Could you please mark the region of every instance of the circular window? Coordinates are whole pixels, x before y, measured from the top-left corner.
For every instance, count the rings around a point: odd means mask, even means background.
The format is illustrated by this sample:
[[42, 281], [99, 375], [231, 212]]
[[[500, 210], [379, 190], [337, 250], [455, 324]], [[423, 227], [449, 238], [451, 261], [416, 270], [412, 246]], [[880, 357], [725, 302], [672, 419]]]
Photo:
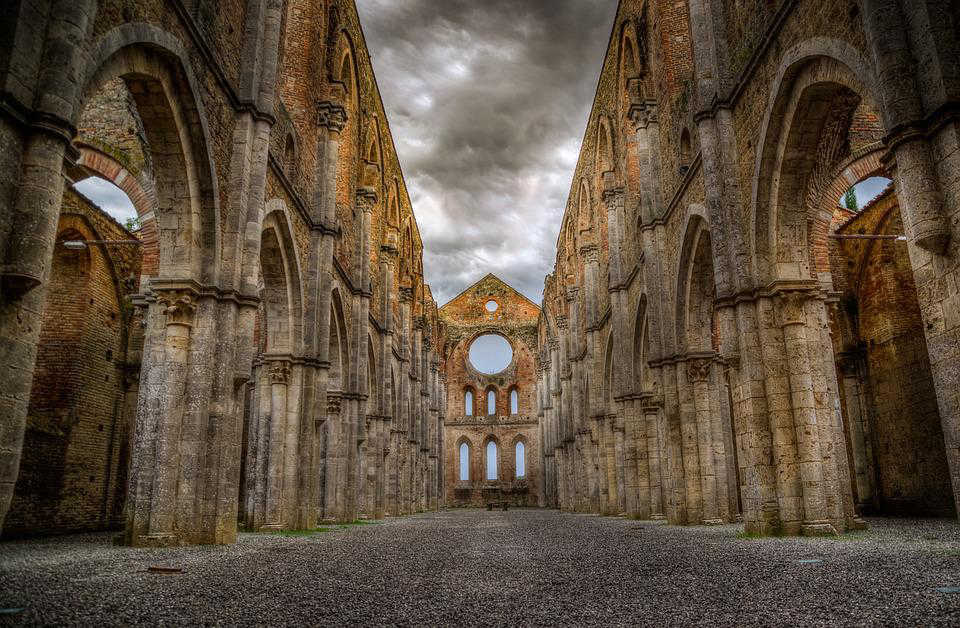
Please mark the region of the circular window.
[[494, 374], [499, 373], [508, 367], [512, 361], [513, 355], [512, 347], [504, 337], [496, 334], [487, 334], [479, 337], [471, 343], [469, 351], [469, 360], [474, 369], [485, 374]]
[[499, 307], [498, 303], [493, 300], [488, 300], [485, 304], [485, 309], [489, 312], [495, 312]]

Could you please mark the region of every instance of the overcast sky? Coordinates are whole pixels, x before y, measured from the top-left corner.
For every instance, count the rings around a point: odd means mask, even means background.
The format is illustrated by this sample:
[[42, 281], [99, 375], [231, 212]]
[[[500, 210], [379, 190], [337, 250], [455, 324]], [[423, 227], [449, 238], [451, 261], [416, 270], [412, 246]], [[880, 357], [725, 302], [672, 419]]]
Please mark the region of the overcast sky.
[[440, 305], [491, 271], [539, 304], [545, 275], [553, 269], [556, 238], [616, 10], [617, 0], [357, 0], [361, 21], [423, 241], [425, 276]]

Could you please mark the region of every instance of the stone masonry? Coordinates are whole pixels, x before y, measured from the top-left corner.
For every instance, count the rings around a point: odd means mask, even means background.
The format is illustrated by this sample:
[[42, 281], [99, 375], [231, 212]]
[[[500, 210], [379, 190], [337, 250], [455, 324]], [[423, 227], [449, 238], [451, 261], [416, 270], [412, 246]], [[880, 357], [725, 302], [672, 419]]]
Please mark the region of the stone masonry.
[[[833, 534], [862, 526], [860, 512], [956, 512], [960, 482], [960, 231], [960, 6], [956, 1], [858, 0], [823, 2], [812, 0], [621, 0], [558, 238], [555, 271], [546, 278], [538, 347], [539, 413], [544, 429], [545, 503], [568, 510], [620, 513], [684, 524], [718, 523], [743, 519], [749, 534]], [[844, 227], [838, 201], [850, 186], [875, 175], [893, 179], [884, 210], [873, 207]], [[887, 240], [870, 240], [840, 239], [850, 235], [887, 235]]]
[[[834, 534], [864, 526], [860, 514], [956, 514], [960, 499], [960, 96], [960, 0], [620, 0], [540, 309], [490, 275], [439, 310], [423, 277], [422, 241], [352, 0], [7, 0], [0, 9], [0, 488], [0, 525], [7, 536], [122, 527], [121, 541], [136, 546], [232, 543], [239, 529], [291, 529], [493, 500], [692, 524], [743, 521], [749, 534]], [[72, 191], [73, 183], [94, 175], [124, 190], [139, 214], [134, 234]], [[466, 361], [471, 340], [489, 331], [509, 340], [515, 357], [505, 372], [481, 377]], [[890, 178], [893, 187], [861, 212], [837, 204], [847, 189], [874, 175]], [[67, 249], [63, 240], [132, 240], [140, 242]], [[497, 481], [486, 481], [483, 455], [496, 442]], [[470, 474], [460, 481], [459, 453], [467, 442]], [[518, 478], [516, 444], [524, 443], [525, 474]], [[492, 389], [495, 412], [480, 414]]]
[[[0, 278], [0, 523], [6, 536], [123, 527], [122, 541], [134, 545], [231, 543], [239, 528], [308, 529], [323, 520], [347, 520], [436, 509], [442, 500], [442, 428], [445, 400], [437, 308], [422, 275], [422, 245], [353, 2], [337, 0], [190, 0], [131, 2], [124, 0], [13, 0], [0, 11]], [[70, 190], [70, 183], [93, 175], [107, 179], [127, 193], [139, 213], [138, 245], [90, 245], [81, 252], [65, 249], [62, 240], [128, 240], [134, 237]]]

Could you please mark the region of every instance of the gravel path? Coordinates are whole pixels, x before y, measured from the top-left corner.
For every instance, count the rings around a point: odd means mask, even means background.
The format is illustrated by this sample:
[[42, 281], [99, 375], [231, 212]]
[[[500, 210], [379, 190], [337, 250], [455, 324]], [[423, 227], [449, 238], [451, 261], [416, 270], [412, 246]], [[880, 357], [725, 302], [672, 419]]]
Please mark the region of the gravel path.
[[[739, 539], [740, 526], [682, 528], [621, 519], [533, 510], [502, 512], [459, 510], [394, 519], [374, 525], [351, 526], [303, 537], [243, 534], [236, 546], [146, 550], [112, 547], [109, 533], [0, 543], [0, 609], [25, 608], [17, 614], [0, 614], [0, 624], [293, 624], [661, 624], [749, 625], [960, 624], [960, 524], [953, 521], [873, 519], [870, 530], [840, 539]], [[183, 568], [180, 574], [147, 573], [151, 564]], [[936, 590], [957, 586], [957, 593]]]

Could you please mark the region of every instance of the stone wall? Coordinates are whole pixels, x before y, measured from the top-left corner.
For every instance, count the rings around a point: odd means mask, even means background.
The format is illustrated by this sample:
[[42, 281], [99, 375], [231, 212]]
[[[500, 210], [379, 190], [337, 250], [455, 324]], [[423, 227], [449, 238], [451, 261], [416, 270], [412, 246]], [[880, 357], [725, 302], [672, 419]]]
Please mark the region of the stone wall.
[[[41, 335], [46, 292], [64, 290], [53, 272], [64, 179], [102, 176], [126, 191], [141, 217], [144, 265], [133, 302], [143, 340], [127, 361], [139, 367], [138, 394], [124, 396], [123, 418], [130, 421], [129, 480], [123, 489], [109, 488], [105, 519], [51, 520], [39, 533], [115, 524], [120, 494], [126, 494], [123, 541], [135, 545], [234, 542], [239, 524], [252, 528], [309, 528], [326, 519], [348, 520], [438, 508], [442, 501], [442, 425], [446, 400], [439, 349], [443, 342], [435, 304], [423, 277], [420, 238], [354, 4], [337, 0], [211, 0], [167, 1], [85, 0], [70, 4], [16, 0], [4, 9], [3, 41], [10, 49], [0, 64], [0, 134], [9, 148], [0, 161], [0, 285], [0, 369], [10, 384], [0, 400], [0, 523], [22, 469], [29, 484], [37, 462], [23, 437], [36, 431], [29, 411], [34, 369], [63, 357]], [[92, 457], [48, 470], [49, 478], [73, 484], [81, 476], [98, 487], [105, 482]], [[73, 381], [64, 391], [88, 389], [102, 415], [113, 393]], [[40, 513], [15, 523], [29, 533]], [[88, 490], [84, 507], [100, 499]]]
[[[940, 67], [931, 60], [955, 58], [960, 47], [953, 3], [857, 2], [690, 0], [686, 2], [620, 2], [560, 231], [555, 269], [547, 278], [538, 341], [538, 413], [544, 428], [545, 503], [569, 509], [668, 519], [671, 523], [713, 523], [743, 518], [749, 533], [831, 534], [863, 526], [853, 499], [878, 480], [863, 467], [865, 440], [845, 427], [870, 421], [845, 401], [847, 381], [833, 357], [837, 333], [850, 334], [851, 323], [835, 316], [851, 280], [830, 243], [839, 196], [858, 181], [883, 173], [894, 179], [908, 242], [896, 255], [878, 255], [868, 267], [866, 306], [877, 390], [862, 385], [860, 406], [881, 408], [884, 456], [908, 447], [925, 471], [910, 480], [894, 460], [876, 461], [890, 476], [879, 481], [890, 505], [915, 494], [921, 508], [943, 513], [947, 472], [957, 493], [957, 380], [947, 363], [957, 350], [953, 300], [957, 237], [950, 218], [960, 209], [955, 120], [944, 113], [960, 100], [953, 62]], [[897, 284], [895, 325], [880, 294]], [[909, 308], [909, 274], [915, 282], [919, 310]], [[936, 439], [935, 396], [944, 439]], [[925, 129], [924, 140], [907, 129]], [[890, 366], [903, 360], [910, 371]]]

